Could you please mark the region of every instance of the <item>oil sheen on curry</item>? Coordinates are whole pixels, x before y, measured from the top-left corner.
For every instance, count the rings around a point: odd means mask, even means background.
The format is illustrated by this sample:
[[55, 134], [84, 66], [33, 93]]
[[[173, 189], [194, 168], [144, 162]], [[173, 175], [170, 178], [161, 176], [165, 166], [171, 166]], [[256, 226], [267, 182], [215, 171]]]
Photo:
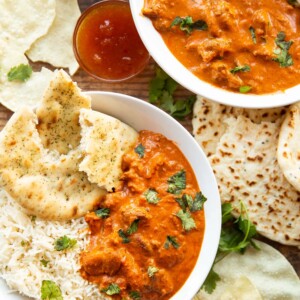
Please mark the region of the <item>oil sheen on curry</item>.
[[98, 284], [101, 292], [116, 299], [133, 299], [162, 300], [168, 299], [177, 292], [187, 279], [195, 265], [201, 248], [205, 226], [203, 206], [206, 198], [200, 191], [193, 171], [187, 160], [175, 144], [160, 134], [149, 131], [140, 131], [137, 143], [133, 149], [123, 156], [122, 167], [123, 171], [122, 180], [123, 186], [118, 190], [107, 195], [102, 207], [97, 210], [86, 215], [86, 221], [89, 225], [91, 232], [91, 240], [87, 248], [81, 255], [81, 273], [84, 278], [91, 282]]
[[296, 0], [168, 0], [145, 0], [143, 14], [151, 19], [155, 28], [159, 31], [167, 46], [180, 62], [198, 77], [212, 84], [225, 89], [243, 93], [263, 94], [287, 89], [300, 83], [300, 9]]

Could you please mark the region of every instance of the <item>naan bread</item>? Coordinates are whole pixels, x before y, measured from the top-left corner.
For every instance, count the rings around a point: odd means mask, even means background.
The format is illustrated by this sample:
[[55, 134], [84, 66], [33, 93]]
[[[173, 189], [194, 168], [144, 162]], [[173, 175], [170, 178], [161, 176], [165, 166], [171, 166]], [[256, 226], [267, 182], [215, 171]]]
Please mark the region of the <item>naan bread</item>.
[[207, 100], [200, 96], [198, 96], [194, 106], [192, 123], [193, 127], [193, 135], [208, 157], [214, 154], [221, 137], [226, 132], [227, 125], [224, 121], [229, 117], [237, 117], [241, 115], [248, 117], [255, 123], [259, 124], [263, 121], [275, 122], [279, 118], [288, 110], [284, 107], [268, 109], [247, 109], [227, 106]]
[[137, 139], [138, 135], [135, 130], [118, 120], [112, 117], [99, 112], [85, 109], [82, 109], [80, 113], [80, 124], [82, 128], [82, 135], [81, 146], [83, 151], [84, 159], [79, 165], [79, 169], [87, 173], [90, 182], [95, 183], [99, 186], [105, 188], [109, 191], [116, 189], [120, 186], [120, 177], [122, 174], [121, 164], [123, 155], [133, 147]]
[[[230, 298], [232, 300], [259, 299], [255, 291], [257, 289], [262, 298], [266, 300], [298, 300], [300, 293], [300, 282], [299, 278], [291, 265], [283, 255], [278, 251], [265, 243], [259, 241], [255, 241], [262, 250], [256, 250], [250, 247], [246, 250], [245, 254], [235, 253], [231, 253], [221, 260], [214, 266], [214, 270], [220, 275], [221, 281], [217, 282], [217, 286], [212, 294], [208, 294], [202, 289], [193, 300], [222, 300], [224, 296], [229, 291], [237, 297]], [[236, 293], [235, 286], [237, 282], [242, 278], [247, 278], [255, 289], [250, 293], [245, 290], [239, 294]], [[251, 294], [254, 298], [249, 298]]]
[[26, 53], [30, 59], [35, 62], [40, 61], [46, 62], [56, 67], [68, 68], [71, 75], [75, 73], [79, 66], [75, 58], [73, 50], [73, 34], [76, 23], [80, 15], [80, 11], [77, 0], [56, 0], [56, 13], [54, 21], [46, 34], [34, 42], [29, 51]]
[[78, 166], [81, 154], [78, 149], [72, 150], [66, 155], [61, 155], [56, 151], [50, 151], [44, 148], [36, 128], [37, 118], [33, 111], [25, 107], [14, 114], [0, 134], [0, 183], [13, 199], [21, 205], [29, 214], [38, 216], [44, 219], [59, 220], [65, 220], [82, 216], [97, 206], [106, 194], [104, 190], [89, 182], [85, 173], [78, 171]]
[[71, 79], [67, 73], [62, 70], [56, 71], [56, 73], [44, 95], [41, 105], [37, 109], [38, 123], [38, 131], [44, 147], [51, 150], [56, 150], [62, 154], [67, 154], [72, 149], [76, 148], [80, 143], [81, 136], [80, 135], [81, 129], [79, 123], [79, 118], [80, 108], [91, 108], [91, 101], [89, 97], [84, 95], [74, 82]]
[[300, 102], [299, 102], [291, 106], [281, 126], [278, 144], [277, 156], [278, 162], [284, 175], [287, 180], [296, 190], [300, 191]]
[[218, 182], [222, 202], [228, 202], [233, 204], [235, 216], [240, 214], [240, 201], [243, 201], [247, 208], [250, 220], [255, 224], [259, 233], [271, 239], [287, 245], [291, 245], [300, 246], [300, 193], [291, 186], [286, 180], [278, 164], [276, 157], [277, 145], [281, 119], [274, 123], [268, 122], [262, 122], [258, 124], [253, 123], [250, 119], [240, 115], [238, 118], [229, 118], [225, 120], [227, 128], [226, 131], [221, 138], [214, 155], [210, 156], [210, 161]]

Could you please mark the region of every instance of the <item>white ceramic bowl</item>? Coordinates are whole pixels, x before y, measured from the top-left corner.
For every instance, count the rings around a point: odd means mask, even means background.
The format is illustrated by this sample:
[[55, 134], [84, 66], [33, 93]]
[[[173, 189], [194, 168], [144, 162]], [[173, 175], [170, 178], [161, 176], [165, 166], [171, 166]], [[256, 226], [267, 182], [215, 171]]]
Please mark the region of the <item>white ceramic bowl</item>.
[[226, 105], [249, 108], [264, 108], [282, 106], [290, 104], [300, 100], [300, 84], [296, 86], [281, 92], [260, 95], [236, 93], [219, 88], [203, 81], [194, 75], [178, 61], [165, 44], [159, 33], [155, 29], [152, 24], [151, 20], [141, 14], [141, 11], [145, 0], [129, 0], [134, 21], [141, 38], [148, 51], [161, 68], [180, 84], [189, 90], [206, 98]]
[[[215, 257], [219, 241], [221, 225], [221, 207], [218, 189], [215, 177], [208, 161], [203, 151], [189, 132], [179, 123], [165, 112], [146, 102], [126, 95], [107, 92], [86, 92], [92, 99], [92, 108], [117, 118], [131, 126], [138, 131], [144, 129], [161, 133], [176, 143], [188, 160], [194, 171], [202, 192], [208, 199], [204, 205], [205, 217], [205, 232], [201, 250], [196, 264], [191, 274], [181, 289], [172, 298], [172, 300], [189, 300], [194, 296], [202, 285], [211, 267]], [[30, 298], [21, 296], [16, 293], [9, 293], [8, 289], [4, 283], [0, 281], [0, 299], [11, 300], [26, 300]]]

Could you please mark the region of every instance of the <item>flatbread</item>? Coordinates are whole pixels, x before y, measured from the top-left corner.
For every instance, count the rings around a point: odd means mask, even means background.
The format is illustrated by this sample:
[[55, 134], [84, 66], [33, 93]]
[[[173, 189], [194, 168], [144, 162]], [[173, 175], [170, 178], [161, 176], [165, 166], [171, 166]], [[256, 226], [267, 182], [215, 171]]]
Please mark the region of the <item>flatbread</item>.
[[86, 172], [91, 183], [95, 183], [99, 186], [105, 188], [109, 191], [116, 189], [120, 186], [120, 177], [122, 174], [122, 170], [121, 166], [122, 162], [122, 156], [132, 148], [136, 142], [138, 135], [136, 131], [119, 120], [99, 112], [85, 109], [80, 110], [80, 124], [82, 128], [82, 134], [81, 147], [83, 152], [84, 158], [79, 167], [80, 171]]
[[80, 108], [91, 108], [91, 101], [89, 97], [83, 94], [77, 84], [73, 82], [68, 74], [62, 70], [55, 71], [55, 75], [45, 93], [41, 104], [37, 109], [37, 115], [39, 122], [38, 129], [41, 140], [44, 147], [51, 150], [55, 150], [62, 154], [67, 154], [70, 150], [79, 146], [81, 137], [81, 128], [79, 124], [79, 118]]
[[[218, 282], [216, 288], [212, 294], [208, 294], [203, 290], [192, 300], [221, 300], [224, 294], [229, 290], [234, 294], [234, 284], [242, 277], [246, 277], [259, 292], [263, 299], [272, 300], [298, 300], [300, 293], [300, 280], [292, 266], [280, 252], [265, 243], [259, 241], [255, 241], [261, 249], [260, 251], [250, 248], [247, 249], [245, 254], [243, 255], [239, 253], [231, 253], [224, 258], [215, 265], [214, 270], [220, 275], [221, 281]], [[242, 300], [249, 299], [253, 300], [256, 298], [247, 298], [248, 294], [235, 295], [238, 297], [231, 299], [233, 300]]]
[[193, 135], [208, 157], [214, 154], [218, 143], [221, 137], [226, 131], [227, 125], [224, 121], [229, 117], [237, 117], [241, 115], [248, 117], [255, 123], [259, 124], [263, 121], [275, 122], [279, 118], [284, 115], [287, 109], [286, 107], [282, 107], [267, 109], [247, 109], [227, 106], [207, 100], [200, 96], [197, 96], [197, 100], [194, 106], [192, 123], [193, 127]]
[[71, 75], [75, 73], [79, 66], [75, 58], [73, 51], [73, 34], [76, 23], [80, 15], [80, 11], [77, 0], [56, 0], [56, 15], [53, 23], [49, 29], [48, 33], [34, 42], [30, 49], [26, 53], [33, 62], [41, 61], [49, 63], [55, 67], [68, 68]]
[[14, 114], [8, 122], [0, 134], [0, 183], [13, 199], [26, 209], [27, 213], [33, 215], [38, 216], [44, 219], [59, 220], [65, 220], [73, 218], [77, 218], [84, 215], [89, 211], [95, 209], [106, 194], [104, 190], [89, 182], [85, 173], [78, 171], [78, 166], [80, 159], [80, 152], [76, 149], [69, 151], [68, 155], [61, 155], [56, 151], [50, 151], [44, 148], [36, 128], [37, 118], [34, 112], [28, 108], [24, 107]]
[[237, 119], [232, 117], [225, 120], [227, 127], [226, 131], [221, 138], [216, 150], [216, 153], [209, 158], [218, 182], [221, 199], [223, 203], [230, 202], [234, 207], [234, 215], [240, 215], [240, 201], [243, 201], [247, 208], [250, 220], [255, 224], [259, 233], [282, 244], [300, 246], [300, 193], [293, 188], [286, 180], [278, 164], [276, 157], [277, 145], [281, 119], [274, 123], [268, 122], [262, 122], [258, 124], [253, 123], [250, 119], [240, 115]]
[[279, 137], [277, 155], [278, 162], [283, 173], [288, 182], [297, 190], [300, 191], [300, 139], [299, 141], [300, 133], [300, 101], [290, 107], [282, 124]]

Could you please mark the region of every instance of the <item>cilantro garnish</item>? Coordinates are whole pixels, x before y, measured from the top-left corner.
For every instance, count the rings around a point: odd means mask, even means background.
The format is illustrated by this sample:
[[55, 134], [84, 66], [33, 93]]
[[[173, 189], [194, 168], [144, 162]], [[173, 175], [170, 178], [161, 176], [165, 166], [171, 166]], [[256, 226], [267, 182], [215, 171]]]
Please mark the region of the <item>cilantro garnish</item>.
[[181, 170], [170, 177], [167, 182], [168, 182], [168, 187], [167, 192], [174, 194], [180, 194], [182, 190], [186, 188], [186, 174], [185, 170]]
[[183, 119], [183, 118], [191, 113], [193, 105], [196, 100], [196, 96], [194, 94], [186, 99], [174, 99], [173, 94], [177, 90], [178, 86], [177, 82], [175, 81], [167, 74], [161, 69], [157, 67], [156, 72], [156, 77], [150, 81], [149, 90], [149, 102], [156, 105], [168, 113], [172, 116], [179, 119]]
[[41, 292], [41, 299], [44, 300], [63, 300], [62, 294], [59, 286], [54, 282], [50, 280], [44, 280], [42, 281]]
[[7, 75], [8, 80], [10, 81], [14, 81], [14, 80], [23, 82], [29, 79], [32, 73], [32, 69], [29, 65], [21, 64], [20, 65], [13, 67], [10, 69]]
[[204, 204], [207, 199], [202, 193], [203, 192], [198, 192], [195, 197], [194, 200], [191, 195], [186, 194], [182, 194], [184, 195], [180, 198], [177, 198], [175, 199], [178, 204], [179, 204], [183, 211], [184, 212], [186, 212], [186, 210], [188, 207], [191, 212], [195, 212], [200, 210], [202, 209]]
[[130, 240], [126, 233], [121, 229], [119, 229], [118, 234], [122, 239], [122, 242], [125, 244], [130, 242]]
[[172, 21], [170, 27], [177, 26], [179, 25], [180, 30], [181, 30], [189, 34], [194, 30], [198, 30], [205, 31], [208, 29], [207, 23], [206, 22], [202, 20], [198, 20], [195, 22], [194, 23], [192, 17], [188, 16], [183, 18], [178, 16]]
[[158, 268], [157, 268], [153, 266], [149, 266], [147, 270], [148, 275], [150, 278], [154, 276], [156, 272], [157, 273], [158, 272]]
[[133, 291], [129, 292], [129, 294], [130, 298], [136, 300], [141, 299], [141, 296], [139, 292], [137, 291]]
[[103, 292], [110, 296], [113, 295], [119, 294], [121, 290], [120, 291], [120, 287], [116, 284], [112, 283], [113, 284], [110, 284], [107, 288], [101, 289], [101, 292]]
[[256, 36], [255, 27], [254, 29], [251, 25], [249, 28], [249, 30], [254, 44], [258, 43], [257, 42]]
[[97, 217], [101, 218], [105, 218], [109, 217], [110, 211], [110, 209], [108, 208], [101, 208], [97, 210], [96, 209], [95, 213]]
[[164, 244], [164, 248], [167, 249], [169, 249], [170, 245], [174, 247], [176, 249], [177, 249], [181, 246], [180, 245], [176, 240], [176, 237], [172, 236], [170, 236], [168, 235]]
[[158, 195], [157, 191], [153, 188], [149, 188], [144, 194], [144, 195], [146, 198], [147, 202], [152, 204], [156, 204], [158, 203], [160, 199], [157, 195]]
[[272, 59], [280, 64], [280, 67], [287, 67], [293, 65], [293, 60], [291, 56], [288, 52], [288, 51], [293, 43], [293, 41], [285, 41], [286, 36], [284, 32], [280, 31], [277, 35], [275, 42], [278, 47], [273, 51], [274, 53], [277, 57]]
[[136, 147], [135, 147], [134, 151], [138, 154], [140, 158], [143, 158], [144, 156], [144, 151], [145, 149], [143, 145], [141, 144], [140, 144]]
[[250, 67], [249, 65], [246, 65], [242, 66], [237, 66], [229, 71], [233, 74], [234, 74], [238, 72], [246, 72], [250, 71]]
[[133, 221], [125, 233], [121, 228], [118, 232], [118, 235], [122, 238], [122, 242], [125, 244], [130, 242], [129, 236], [136, 232], [138, 229], [138, 224], [140, 220], [138, 219], [137, 219]]
[[177, 212], [176, 216], [181, 219], [183, 229], [186, 231], [189, 231], [197, 227], [194, 220], [191, 215], [188, 211], [184, 212], [185, 211], [181, 210]]
[[69, 249], [75, 246], [77, 242], [76, 239], [70, 239], [69, 237], [65, 236], [63, 236], [56, 240], [54, 246], [55, 244], [55, 250], [60, 251], [64, 250]]
[[46, 267], [47, 267], [47, 266], [49, 262], [49, 260], [41, 259], [40, 261], [43, 266]]
[[212, 268], [202, 287], [207, 293], [211, 294], [215, 288], [217, 283], [220, 279], [220, 277], [213, 269], [214, 265], [216, 264], [228, 254], [231, 252], [239, 252], [243, 254], [249, 245], [253, 246], [255, 249], [259, 250], [259, 248], [252, 239], [256, 234], [256, 229], [249, 219], [245, 205], [241, 202], [240, 216], [235, 220], [231, 214], [233, 209], [230, 203], [222, 204], [222, 227], [220, 240], [217, 254]]
[[239, 92], [242, 93], [249, 93], [247, 92], [251, 91], [252, 87], [250, 86], [244, 85], [246, 86], [242, 86], [239, 88]]

